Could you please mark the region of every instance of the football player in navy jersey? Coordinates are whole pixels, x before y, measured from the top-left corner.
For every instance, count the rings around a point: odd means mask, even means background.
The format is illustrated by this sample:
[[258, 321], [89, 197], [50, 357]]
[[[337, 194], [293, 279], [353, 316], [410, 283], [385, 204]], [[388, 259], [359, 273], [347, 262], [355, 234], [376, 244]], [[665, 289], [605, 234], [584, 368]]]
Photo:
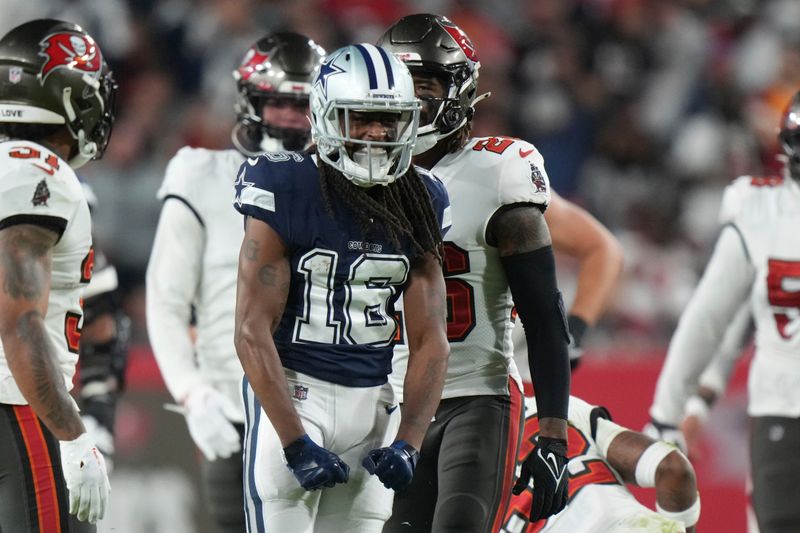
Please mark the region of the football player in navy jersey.
[[[243, 163], [236, 182], [235, 208], [245, 216], [245, 235], [240, 253], [236, 313], [235, 346], [245, 372], [243, 390], [246, 414], [245, 479], [248, 531], [342, 531], [379, 532], [390, 515], [394, 490], [402, 490], [411, 482], [425, 432], [439, 403], [449, 350], [446, 338], [445, 288], [442, 273], [442, 234], [449, 226], [449, 201], [442, 183], [424, 171], [410, 166], [420, 108], [411, 77], [403, 63], [376, 46], [363, 44], [344, 47], [329, 55], [318, 71], [311, 93], [312, 135], [317, 144], [315, 154], [289, 153], [266, 154]], [[394, 303], [403, 293], [410, 350], [402, 419], [388, 379], [398, 326], [394, 318]]]

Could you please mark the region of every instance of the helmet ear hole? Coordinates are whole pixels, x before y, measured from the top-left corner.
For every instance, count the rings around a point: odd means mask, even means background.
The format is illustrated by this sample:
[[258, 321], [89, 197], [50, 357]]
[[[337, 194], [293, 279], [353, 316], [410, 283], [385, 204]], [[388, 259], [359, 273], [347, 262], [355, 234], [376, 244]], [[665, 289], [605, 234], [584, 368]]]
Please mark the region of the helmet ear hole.
[[464, 111], [455, 101], [447, 101], [443, 104], [443, 108], [440, 117], [440, 123], [438, 126], [439, 131], [444, 134], [450, 133], [459, 126], [465, 115]]

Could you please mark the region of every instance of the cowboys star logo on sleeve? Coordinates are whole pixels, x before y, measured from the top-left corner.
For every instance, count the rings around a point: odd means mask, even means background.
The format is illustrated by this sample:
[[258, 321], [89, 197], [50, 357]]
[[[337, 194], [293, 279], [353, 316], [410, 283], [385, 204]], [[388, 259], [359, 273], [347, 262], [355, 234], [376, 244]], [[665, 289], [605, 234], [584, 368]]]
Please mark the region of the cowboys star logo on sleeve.
[[48, 58], [38, 75], [42, 85], [50, 72], [59, 68], [74, 68], [91, 74], [98, 75], [103, 63], [101, 54], [94, 40], [89, 36], [65, 31], [52, 34], [40, 41], [41, 50], [38, 55]]

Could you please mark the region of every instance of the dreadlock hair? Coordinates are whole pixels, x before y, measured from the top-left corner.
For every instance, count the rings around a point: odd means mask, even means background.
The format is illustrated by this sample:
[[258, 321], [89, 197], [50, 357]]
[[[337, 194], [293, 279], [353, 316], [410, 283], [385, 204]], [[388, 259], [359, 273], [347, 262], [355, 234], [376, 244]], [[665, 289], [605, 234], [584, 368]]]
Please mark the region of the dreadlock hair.
[[432, 253], [441, 265], [443, 257], [441, 229], [431, 203], [431, 198], [425, 185], [413, 165], [409, 169], [405, 174], [387, 186], [379, 186], [364, 188], [354, 185], [341, 173], [320, 159], [319, 164], [321, 190], [328, 212], [336, 219], [337, 213], [336, 205], [343, 204], [356, 218], [364, 238], [376, 231], [372, 220], [379, 220], [389, 240], [398, 250], [402, 249], [401, 242], [403, 238], [407, 239], [418, 256], [428, 253]]
[[443, 140], [445, 153], [449, 154], [459, 151], [468, 141], [471, 135], [472, 127], [472, 116], [471, 113], [465, 124], [456, 132]]

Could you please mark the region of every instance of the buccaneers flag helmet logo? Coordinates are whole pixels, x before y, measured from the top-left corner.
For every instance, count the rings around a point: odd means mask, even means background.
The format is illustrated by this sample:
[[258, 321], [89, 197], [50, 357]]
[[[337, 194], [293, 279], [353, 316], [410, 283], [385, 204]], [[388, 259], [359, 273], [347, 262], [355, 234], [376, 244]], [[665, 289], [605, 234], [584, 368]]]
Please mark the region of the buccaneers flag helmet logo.
[[61, 68], [73, 68], [95, 75], [99, 74], [103, 64], [102, 56], [94, 40], [89, 35], [67, 32], [58, 32], [45, 37], [40, 43], [41, 49], [39, 55], [47, 58], [38, 76], [42, 84], [52, 71]]
[[448, 20], [441, 20], [440, 23], [442, 27], [453, 39], [459, 46], [469, 61], [478, 62], [478, 57], [475, 48], [468, 36], [457, 26]]

